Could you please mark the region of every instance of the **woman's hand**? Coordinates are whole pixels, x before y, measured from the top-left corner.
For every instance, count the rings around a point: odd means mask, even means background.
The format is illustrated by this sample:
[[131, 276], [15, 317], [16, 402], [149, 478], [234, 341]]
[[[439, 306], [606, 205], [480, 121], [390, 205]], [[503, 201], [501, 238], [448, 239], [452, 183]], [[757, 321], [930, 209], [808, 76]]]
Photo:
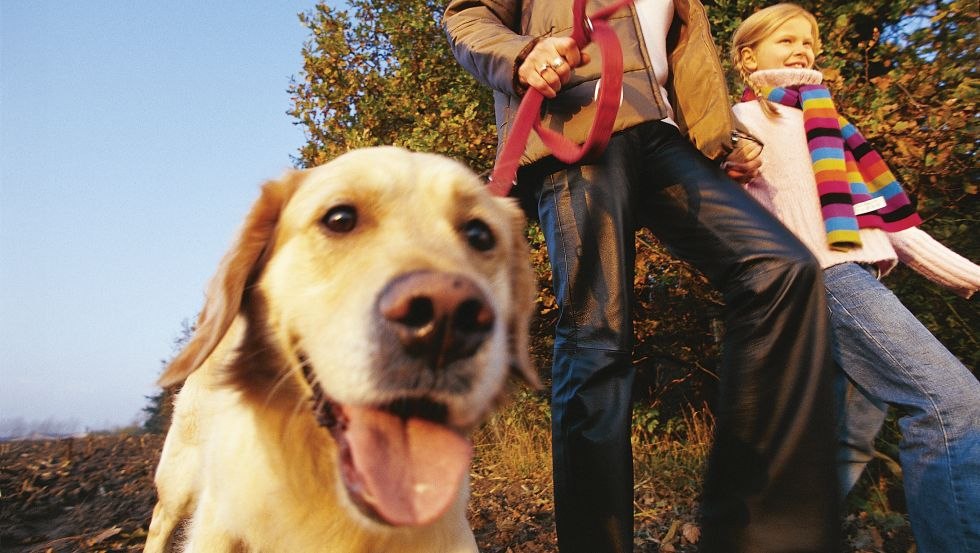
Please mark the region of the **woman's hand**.
[[721, 165], [721, 168], [726, 171], [728, 176], [741, 184], [745, 184], [758, 176], [762, 163], [760, 156], [763, 148], [761, 144], [757, 142], [749, 140], [739, 140], [736, 144], [735, 148]]
[[587, 54], [579, 49], [575, 41], [570, 37], [545, 37], [538, 42], [527, 56], [518, 69], [518, 80], [522, 86], [538, 90], [545, 98], [554, 98], [563, 85], [570, 79], [572, 70], [582, 64], [588, 63], [590, 58]]

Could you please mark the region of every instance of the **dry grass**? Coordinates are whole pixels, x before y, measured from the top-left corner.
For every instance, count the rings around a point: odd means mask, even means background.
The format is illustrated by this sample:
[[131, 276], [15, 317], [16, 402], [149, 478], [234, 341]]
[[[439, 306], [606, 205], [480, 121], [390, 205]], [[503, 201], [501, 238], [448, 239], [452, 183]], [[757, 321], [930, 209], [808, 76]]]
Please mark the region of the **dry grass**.
[[689, 406], [682, 416], [668, 420], [659, 430], [647, 431], [634, 424], [633, 437], [634, 471], [636, 493], [635, 518], [641, 521], [661, 517], [668, 513], [676, 514], [681, 513], [693, 516], [695, 508], [694, 500], [699, 493], [702, 475], [712, 439], [714, 419], [706, 408], [698, 409]]
[[[636, 551], [692, 551], [697, 540], [696, 513], [701, 474], [711, 441], [713, 421], [708, 410], [690, 408], [682, 415], [663, 421], [655, 410], [639, 406], [634, 409], [632, 440], [634, 459], [634, 514]], [[499, 503], [511, 505], [518, 510], [527, 510], [538, 514], [523, 523], [529, 527], [543, 526], [542, 530], [554, 534], [550, 515], [553, 511], [549, 404], [544, 396], [522, 391], [483, 426], [474, 439], [476, 453], [472, 476], [474, 482], [473, 505], [482, 505], [485, 499], [492, 497]], [[541, 513], [549, 513], [549, 518], [540, 520]], [[517, 550], [538, 551], [533, 548]]]
[[[655, 409], [639, 406], [634, 409], [632, 438], [635, 483], [634, 494], [635, 550], [685, 553], [696, 549], [698, 534], [696, 519], [702, 475], [712, 440], [714, 421], [708, 408], [689, 406], [680, 414], [665, 419]], [[476, 454], [473, 470], [475, 503], [481, 504], [493, 500], [514, 512], [531, 512], [534, 516], [521, 518], [520, 524], [543, 534], [538, 541], [553, 539], [553, 521], [546, 516], [553, 511], [551, 480], [550, 415], [547, 398], [537, 393], [522, 391], [477, 432], [474, 441]], [[905, 511], [900, 475], [895, 472], [894, 462], [883, 457], [874, 461], [849, 498], [844, 527], [847, 540], [840, 551], [890, 553], [914, 551]], [[897, 434], [889, 436], [887, 428], [878, 448], [886, 451], [890, 443], [897, 443]], [[512, 551], [539, 551], [529, 544]], [[554, 551], [553, 544], [539, 550]]]
[[510, 403], [496, 413], [474, 436], [475, 463], [482, 473], [507, 481], [537, 480], [543, 477], [550, 485], [551, 467], [550, 411], [546, 400], [538, 394], [523, 390], [518, 392]]
[[[488, 472], [505, 479], [522, 479], [530, 477], [550, 476], [550, 414], [547, 400], [539, 394], [522, 391], [479, 430], [474, 437], [477, 464]], [[698, 480], [712, 439], [713, 418], [707, 408], [689, 408], [680, 416], [662, 422], [655, 411], [646, 411], [641, 408], [635, 409], [632, 440], [637, 481], [652, 479], [662, 480], [663, 473], [683, 473], [685, 488]]]
[[[657, 412], [639, 407], [635, 410], [632, 437], [635, 484], [639, 503], [648, 490], [670, 490], [693, 498], [697, 494], [704, 465], [711, 442], [714, 421], [708, 409], [689, 407], [681, 416], [661, 421]], [[474, 437], [476, 470], [480, 475], [506, 482], [535, 482], [541, 489], [551, 485], [550, 414], [547, 399], [538, 394], [522, 391], [480, 429]], [[638, 516], [643, 517], [646, 507], [638, 503]]]

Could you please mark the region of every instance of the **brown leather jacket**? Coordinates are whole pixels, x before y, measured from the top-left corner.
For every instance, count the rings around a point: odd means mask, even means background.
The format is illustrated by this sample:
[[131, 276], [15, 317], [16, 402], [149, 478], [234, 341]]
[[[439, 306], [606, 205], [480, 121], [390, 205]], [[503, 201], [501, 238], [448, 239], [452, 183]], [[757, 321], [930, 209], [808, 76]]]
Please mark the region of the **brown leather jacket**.
[[[572, 17], [571, 0], [451, 0], [444, 14], [443, 24], [455, 56], [462, 66], [493, 91], [499, 139], [501, 143], [520, 102], [515, 79], [517, 67], [539, 37], [571, 35]], [[675, 13], [668, 37], [670, 77], [667, 87], [675, 121], [692, 142], [708, 157], [719, 160], [732, 150], [733, 121], [725, 78], [703, 6], [698, 0], [674, 0]], [[633, 7], [628, 6], [609, 19], [622, 45], [624, 67], [623, 96], [614, 131], [622, 130], [647, 121], [662, 119], [667, 116]], [[594, 93], [600, 70], [601, 57], [593, 44], [585, 48], [593, 60], [587, 65], [576, 68], [557, 98], [546, 102], [543, 124], [578, 142], [583, 142], [594, 117]], [[533, 132], [521, 163], [526, 164], [548, 155], [548, 150]], [[592, 0], [585, 11], [590, 13], [610, 0]]]

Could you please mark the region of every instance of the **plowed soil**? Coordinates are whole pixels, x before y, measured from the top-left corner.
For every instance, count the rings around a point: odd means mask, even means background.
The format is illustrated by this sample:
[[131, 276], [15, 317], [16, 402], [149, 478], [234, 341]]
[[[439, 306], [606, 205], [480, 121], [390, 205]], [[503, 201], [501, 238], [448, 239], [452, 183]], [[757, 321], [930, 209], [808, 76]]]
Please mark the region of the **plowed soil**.
[[[162, 443], [161, 435], [112, 435], [56, 440], [7, 442], [0, 445], [0, 552], [64, 552], [141, 551], [155, 499], [152, 477]], [[505, 482], [474, 466], [469, 517], [483, 553], [557, 553], [550, 488], [539, 481]], [[673, 497], [670, 490], [654, 484], [651, 490], [638, 488], [635, 552], [660, 552], [692, 553], [697, 550], [698, 529], [694, 522], [696, 505], [692, 497]], [[846, 542], [840, 551], [866, 553], [904, 553], [914, 551], [907, 523], [901, 515], [882, 518], [855, 511], [845, 519]]]

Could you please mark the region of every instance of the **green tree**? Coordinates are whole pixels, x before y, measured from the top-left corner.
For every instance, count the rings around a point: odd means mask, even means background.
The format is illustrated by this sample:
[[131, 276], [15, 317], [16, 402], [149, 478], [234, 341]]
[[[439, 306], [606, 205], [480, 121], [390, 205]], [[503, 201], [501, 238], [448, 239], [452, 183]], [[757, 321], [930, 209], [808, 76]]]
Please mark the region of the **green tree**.
[[318, 165], [352, 148], [392, 144], [412, 149], [438, 152], [464, 161], [479, 171], [489, 169], [497, 146], [490, 93], [457, 65], [439, 25], [443, 3], [432, 0], [403, 0], [396, 2], [373, 0], [350, 0], [350, 10], [335, 10], [320, 3], [312, 12], [300, 14], [300, 21], [310, 29], [310, 38], [303, 47], [304, 71], [289, 86], [294, 108], [289, 112], [304, 129], [308, 140], [296, 161], [303, 167]]
[[[823, 27], [824, 54], [819, 61], [841, 109], [879, 149], [916, 199], [929, 233], [971, 259], [978, 259], [976, 224], [977, 74], [976, 2], [953, 0], [918, 2], [902, 0], [889, 1], [799, 1], [816, 14]], [[464, 161], [480, 173], [491, 168], [496, 145], [491, 95], [455, 62], [439, 24], [445, 2], [425, 0], [350, 0], [345, 11], [320, 5], [299, 17], [311, 32], [303, 48], [304, 68], [289, 88], [294, 103], [290, 113], [309, 139], [295, 160], [302, 167], [316, 166], [351, 148], [384, 144], [442, 153]], [[717, 361], [721, 301], [698, 272], [670, 257], [651, 235], [639, 234], [635, 295], [638, 310], [636, 360], [641, 376], [640, 391], [655, 402], [697, 401], [710, 394]], [[980, 322], [976, 307], [902, 269], [887, 280], [913, 311], [961, 358], [974, 368], [980, 360], [977, 333]], [[554, 305], [546, 253], [540, 233], [532, 223], [528, 231], [533, 263], [539, 277], [539, 316], [534, 329], [535, 355], [548, 359]], [[708, 13], [723, 59], [731, 32], [744, 17], [770, 3], [748, 0], [707, 0]], [[741, 88], [732, 73], [733, 102]]]

